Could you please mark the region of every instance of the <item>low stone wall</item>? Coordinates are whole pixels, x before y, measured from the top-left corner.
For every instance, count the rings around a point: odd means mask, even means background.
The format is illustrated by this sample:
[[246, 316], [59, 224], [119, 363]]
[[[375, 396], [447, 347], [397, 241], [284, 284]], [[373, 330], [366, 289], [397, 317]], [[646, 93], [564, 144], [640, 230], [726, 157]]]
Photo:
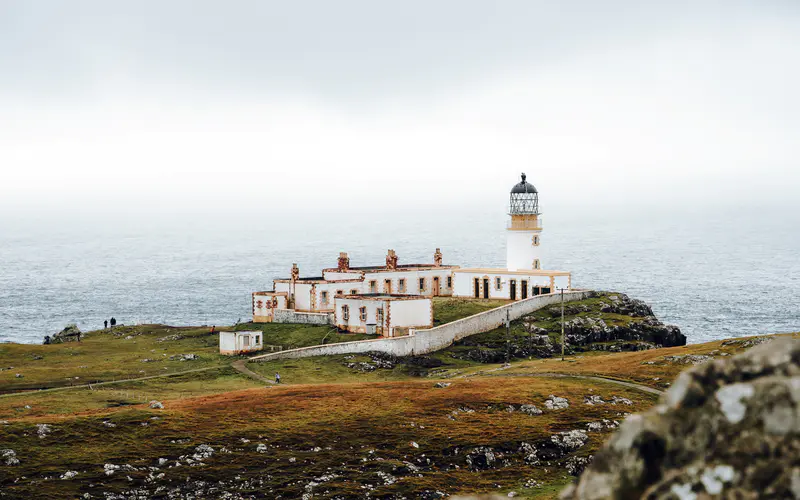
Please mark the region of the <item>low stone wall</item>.
[[[561, 294], [547, 294], [533, 297], [512, 303], [465, 318], [430, 329], [417, 331], [410, 335], [401, 337], [385, 338], [312, 346], [262, 355], [250, 358], [254, 361], [267, 361], [277, 359], [295, 358], [328, 355], [362, 353], [372, 351], [386, 352], [398, 356], [420, 355], [440, 350], [447, 347], [457, 340], [472, 335], [485, 332], [503, 325], [507, 316], [512, 320], [518, 319], [546, 306], [560, 302]], [[564, 293], [564, 301], [582, 300], [590, 295], [592, 291], [572, 291]]]
[[273, 322], [278, 323], [293, 323], [317, 325], [324, 325], [333, 324], [333, 313], [320, 313], [298, 312], [293, 310], [279, 309], [275, 309]]

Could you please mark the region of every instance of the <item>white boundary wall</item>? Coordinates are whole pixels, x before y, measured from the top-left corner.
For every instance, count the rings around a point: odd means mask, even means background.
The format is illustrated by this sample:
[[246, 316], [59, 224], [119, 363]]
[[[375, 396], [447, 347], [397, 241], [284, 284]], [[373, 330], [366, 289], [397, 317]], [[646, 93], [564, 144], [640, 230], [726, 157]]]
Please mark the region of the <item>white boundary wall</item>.
[[333, 313], [316, 313], [298, 312], [294, 310], [284, 309], [274, 310], [274, 317], [273, 322], [278, 323], [292, 323], [318, 325], [327, 325], [333, 323]]
[[[506, 318], [507, 310], [511, 320], [516, 320], [546, 306], [559, 303], [562, 295], [558, 294], [540, 295], [506, 305], [430, 329], [417, 331], [408, 336], [376, 339], [312, 346], [251, 357], [251, 361], [268, 361], [277, 359], [298, 358], [315, 356], [360, 353], [372, 351], [380, 351], [399, 356], [420, 355], [440, 350], [447, 347], [457, 340], [476, 334], [485, 332], [503, 325]], [[592, 292], [587, 290], [564, 292], [564, 302], [586, 299]]]

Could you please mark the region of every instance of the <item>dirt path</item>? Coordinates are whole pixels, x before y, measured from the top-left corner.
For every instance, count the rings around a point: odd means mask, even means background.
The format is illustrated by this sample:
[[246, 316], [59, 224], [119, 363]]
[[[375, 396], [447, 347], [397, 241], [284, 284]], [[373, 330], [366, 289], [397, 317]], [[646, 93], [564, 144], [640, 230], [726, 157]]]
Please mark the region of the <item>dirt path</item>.
[[171, 373], [133, 378], [108, 381], [77, 385], [28, 390], [4, 394], [0, 394], [0, 398], [10, 397], [14, 396], [38, 394], [48, 392], [53, 392], [76, 389], [87, 388], [131, 382], [160, 378], [164, 378], [186, 374], [200, 372], [225, 368], [226, 364], [220, 366], [216, 366], [194, 369]]
[[269, 384], [275, 384], [275, 382], [263, 376], [252, 371], [246, 367], [246, 363], [251, 360], [249, 358], [235, 361], [231, 365], [234, 369], [247, 376], [255, 380]]
[[[543, 372], [541, 373], [518, 373], [483, 375], [489, 377], [542, 377], [565, 378], [577, 378], [609, 383], [634, 389], [644, 392], [656, 395], [664, 394], [664, 391], [640, 384], [593, 375], [582, 375], [565, 373]], [[475, 374], [475, 376], [480, 374]]]

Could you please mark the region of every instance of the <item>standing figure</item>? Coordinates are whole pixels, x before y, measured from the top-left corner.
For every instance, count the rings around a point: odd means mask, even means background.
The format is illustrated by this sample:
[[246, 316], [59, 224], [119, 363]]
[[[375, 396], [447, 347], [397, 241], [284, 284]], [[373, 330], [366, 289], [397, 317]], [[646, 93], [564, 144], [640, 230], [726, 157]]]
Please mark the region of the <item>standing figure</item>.
[[108, 329], [108, 320], [104, 320], [104, 329]]
[[279, 373], [276, 372], [275, 375], [275, 382], [276, 384], [280, 384], [281, 382], [281, 378], [279, 374]]
[[210, 333], [213, 334], [215, 333], [215, 325], [211, 327]]
[[110, 320], [110, 326], [113, 328], [116, 324], [116, 320], [113, 316]]

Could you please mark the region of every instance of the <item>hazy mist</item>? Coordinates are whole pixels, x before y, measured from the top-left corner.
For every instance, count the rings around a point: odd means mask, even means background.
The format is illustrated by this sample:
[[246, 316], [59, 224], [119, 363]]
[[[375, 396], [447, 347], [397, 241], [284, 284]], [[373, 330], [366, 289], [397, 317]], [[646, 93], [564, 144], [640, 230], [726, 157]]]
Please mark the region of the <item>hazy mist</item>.
[[278, 213], [356, 211], [362, 208], [469, 206], [478, 209], [501, 204], [520, 171], [525, 171], [550, 206], [701, 207], [716, 204], [746, 210], [760, 206], [796, 206], [800, 180], [800, 3], [792, 1], [594, 2], [405, 2], [391, 6], [374, 2], [208, 2], [0, 1], [0, 214], [11, 219], [27, 214], [62, 216], [70, 212], [112, 214], [242, 212], [257, 207], [275, 207]]

